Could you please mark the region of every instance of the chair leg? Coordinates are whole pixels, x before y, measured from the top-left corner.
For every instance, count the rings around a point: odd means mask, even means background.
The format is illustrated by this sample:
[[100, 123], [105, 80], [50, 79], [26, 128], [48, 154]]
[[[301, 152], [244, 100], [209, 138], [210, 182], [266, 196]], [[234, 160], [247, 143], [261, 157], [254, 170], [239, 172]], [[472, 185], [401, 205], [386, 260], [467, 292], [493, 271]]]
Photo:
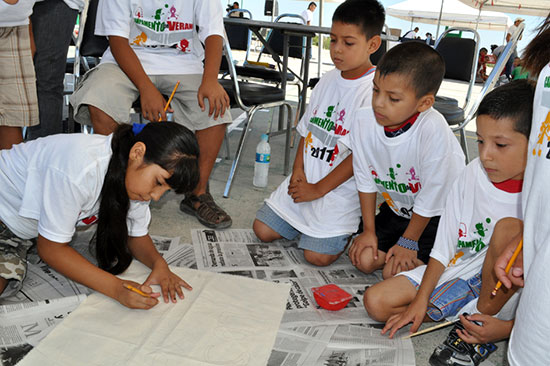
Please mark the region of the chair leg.
[[232, 184], [233, 180], [237, 170], [241, 154], [244, 147], [245, 141], [248, 134], [249, 129], [252, 127], [252, 123], [253, 117], [257, 109], [258, 108], [254, 107], [249, 111], [247, 113], [247, 120], [244, 126], [243, 125], [243, 130], [236, 153], [235, 158], [232, 163], [228, 178], [224, 191], [223, 197], [228, 199]]
[[230, 153], [229, 142], [229, 138], [228, 133], [226, 128], [224, 135], [225, 151], [225, 159], [228, 160], [230, 159]]
[[460, 141], [466, 160], [466, 164], [468, 164], [470, 160], [467, 146], [466, 136], [464, 128], [460, 129]]
[[286, 103], [283, 105], [287, 107], [288, 114], [287, 112], [287, 123], [286, 136], [285, 153], [284, 170], [283, 172], [285, 176], [289, 176], [290, 160], [291, 139], [291, 135], [293, 130], [292, 108], [290, 104]]

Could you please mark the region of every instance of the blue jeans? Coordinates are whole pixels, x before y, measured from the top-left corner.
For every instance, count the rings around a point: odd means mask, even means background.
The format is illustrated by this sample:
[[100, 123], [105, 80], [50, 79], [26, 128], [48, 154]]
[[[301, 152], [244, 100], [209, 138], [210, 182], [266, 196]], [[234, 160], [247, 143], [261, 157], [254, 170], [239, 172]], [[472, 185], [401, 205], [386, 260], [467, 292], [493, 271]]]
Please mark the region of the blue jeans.
[[36, 49], [34, 60], [39, 110], [40, 124], [27, 130], [27, 139], [33, 139], [63, 132], [62, 114], [63, 110], [63, 82], [65, 74], [67, 54], [78, 11], [70, 8], [61, 0], [45, 0], [34, 5], [33, 12], [31, 19]]

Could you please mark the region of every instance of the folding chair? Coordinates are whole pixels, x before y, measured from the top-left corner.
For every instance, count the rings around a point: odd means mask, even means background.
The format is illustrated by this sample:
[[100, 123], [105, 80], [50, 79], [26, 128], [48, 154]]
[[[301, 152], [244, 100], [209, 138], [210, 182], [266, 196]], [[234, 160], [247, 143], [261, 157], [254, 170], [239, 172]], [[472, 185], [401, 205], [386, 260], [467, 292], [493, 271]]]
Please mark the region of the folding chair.
[[[514, 47], [516, 47], [517, 43], [523, 32], [525, 25], [521, 23], [515, 33], [505, 47], [488, 77], [476, 99], [468, 107], [466, 113], [462, 108], [462, 117], [457, 119], [458, 123], [457, 127], [453, 128], [453, 131], [460, 131], [461, 135], [461, 144], [462, 142], [462, 136], [464, 136], [464, 130], [466, 126], [474, 117], [481, 102], [485, 95], [491, 91], [499, 80], [500, 75], [513, 52]], [[448, 113], [459, 115], [457, 111], [459, 107], [448, 106], [442, 108], [447, 108]], [[463, 146], [462, 144], [466, 157], [466, 162], [469, 162], [469, 158], [465, 143], [465, 137]], [[477, 58], [475, 64], [477, 66]], [[476, 49], [476, 56], [478, 53]], [[441, 110], [439, 111], [445, 115]]]
[[[286, 135], [285, 155], [284, 162], [284, 174], [288, 176], [290, 163], [290, 136], [292, 125], [292, 108], [290, 104], [285, 101], [285, 95], [284, 90], [275, 86], [247, 81], [248, 82], [240, 81], [235, 66], [229, 43], [224, 39], [224, 56], [220, 71], [226, 71], [230, 74], [230, 79], [220, 79], [219, 81], [229, 95], [231, 108], [239, 108], [245, 111], [246, 117], [239, 142], [226, 184], [223, 196], [227, 198], [229, 195], [248, 133], [252, 126], [254, 116], [257, 111], [264, 108], [269, 108], [280, 107], [280, 115], [286, 107], [287, 111], [287, 126], [285, 131]], [[269, 130], [271, 131], [271, 121]]]
[[[459, 106], [457, 100], [449, 97], [437, 96], [433, 107], [443, 115], [450, 126], [461, 125], [465, 118], [465, 110], [469, 103], [475, 82], [479, 43], [480, 37], [476, 30], [462, 27], [454, 27], [446, 30], [439, 38], [435, 44], [435, 48], [441, 55], [445, 62], [445, 80], [465, 81], [468, 82], [468, 88], [463, 106]], [[460, 135], [460, 142], [467, 161], [469, 161], [469, 159], [464, 128], [457, 128], [452, 131], [459, 131]], [[473, 34], [473, 38], [467, 38], [447, 37], [448, 33], [455, 31], [469, 32]]]

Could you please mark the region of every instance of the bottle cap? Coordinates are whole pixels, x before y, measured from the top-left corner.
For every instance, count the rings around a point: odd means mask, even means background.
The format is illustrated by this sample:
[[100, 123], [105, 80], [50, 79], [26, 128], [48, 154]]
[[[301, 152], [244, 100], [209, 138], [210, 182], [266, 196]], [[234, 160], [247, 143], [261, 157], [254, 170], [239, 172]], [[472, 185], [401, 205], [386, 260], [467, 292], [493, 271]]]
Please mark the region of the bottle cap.
[[262, 134], [261, 136], [261, 140], [268, 141], [268, 135], [266, 134]]

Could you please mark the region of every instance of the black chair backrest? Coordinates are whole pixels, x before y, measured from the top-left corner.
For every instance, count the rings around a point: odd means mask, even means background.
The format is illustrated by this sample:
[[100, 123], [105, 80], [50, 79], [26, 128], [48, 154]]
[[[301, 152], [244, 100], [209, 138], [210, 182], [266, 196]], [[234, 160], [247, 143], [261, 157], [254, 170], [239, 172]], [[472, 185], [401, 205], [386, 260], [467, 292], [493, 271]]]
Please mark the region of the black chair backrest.
[[[387, 49], [387, 42], [386, 40], [382, 40], [380, 46], [377, 51], [370, 56], [371, 63], [374, 65], [378, 65], [377, 64], [385, 53], [386, 53]], [[382, 36], [383, 35], [387, 34], [384, 32], [382, 32]]]
[[[305, 37], [301, 36], [295, 36], [291, 35], [289, 38], [289, 57], [297, 58], [302, 59], [304, 55], [305, 43]], [[284, 47], [284, 36], [282, 32], [277, 29], [273, 29], [269, 36], [268, 42], [270, 46], [275, 52], [281, 56], [283, 55]], [[266, 50], [263, 51], [266, 52]]]
[[445, 73], [445, 79], [450, 79], [464, 81], [470, 81], [472, 76], [473, 61], [475, 57], [476, 47], [475, 41], [472, 39], [453, 37], [444, 37], [439, 43], [436, 49], [442, 56], [445, 61], [446, 72]]
[[85, 25], [83, 32], [84, 32], [82, 42], [80, 46], [80, 54], [83, 56], [99, 57], [103, 55], [104, 51], [108, 48], [109, 44], [107, 37], [101, 36], [96, 36], [94, 33], [97, 13], [97, 9], [99, 0], [90, 0]]
[[231, 49], [236, 50], [242, 50], [246, 51], [248, 49], [249, 33], [248, 27], [243, 25], [239, 25], [225, 24], [225, 29], [227, 36]]

